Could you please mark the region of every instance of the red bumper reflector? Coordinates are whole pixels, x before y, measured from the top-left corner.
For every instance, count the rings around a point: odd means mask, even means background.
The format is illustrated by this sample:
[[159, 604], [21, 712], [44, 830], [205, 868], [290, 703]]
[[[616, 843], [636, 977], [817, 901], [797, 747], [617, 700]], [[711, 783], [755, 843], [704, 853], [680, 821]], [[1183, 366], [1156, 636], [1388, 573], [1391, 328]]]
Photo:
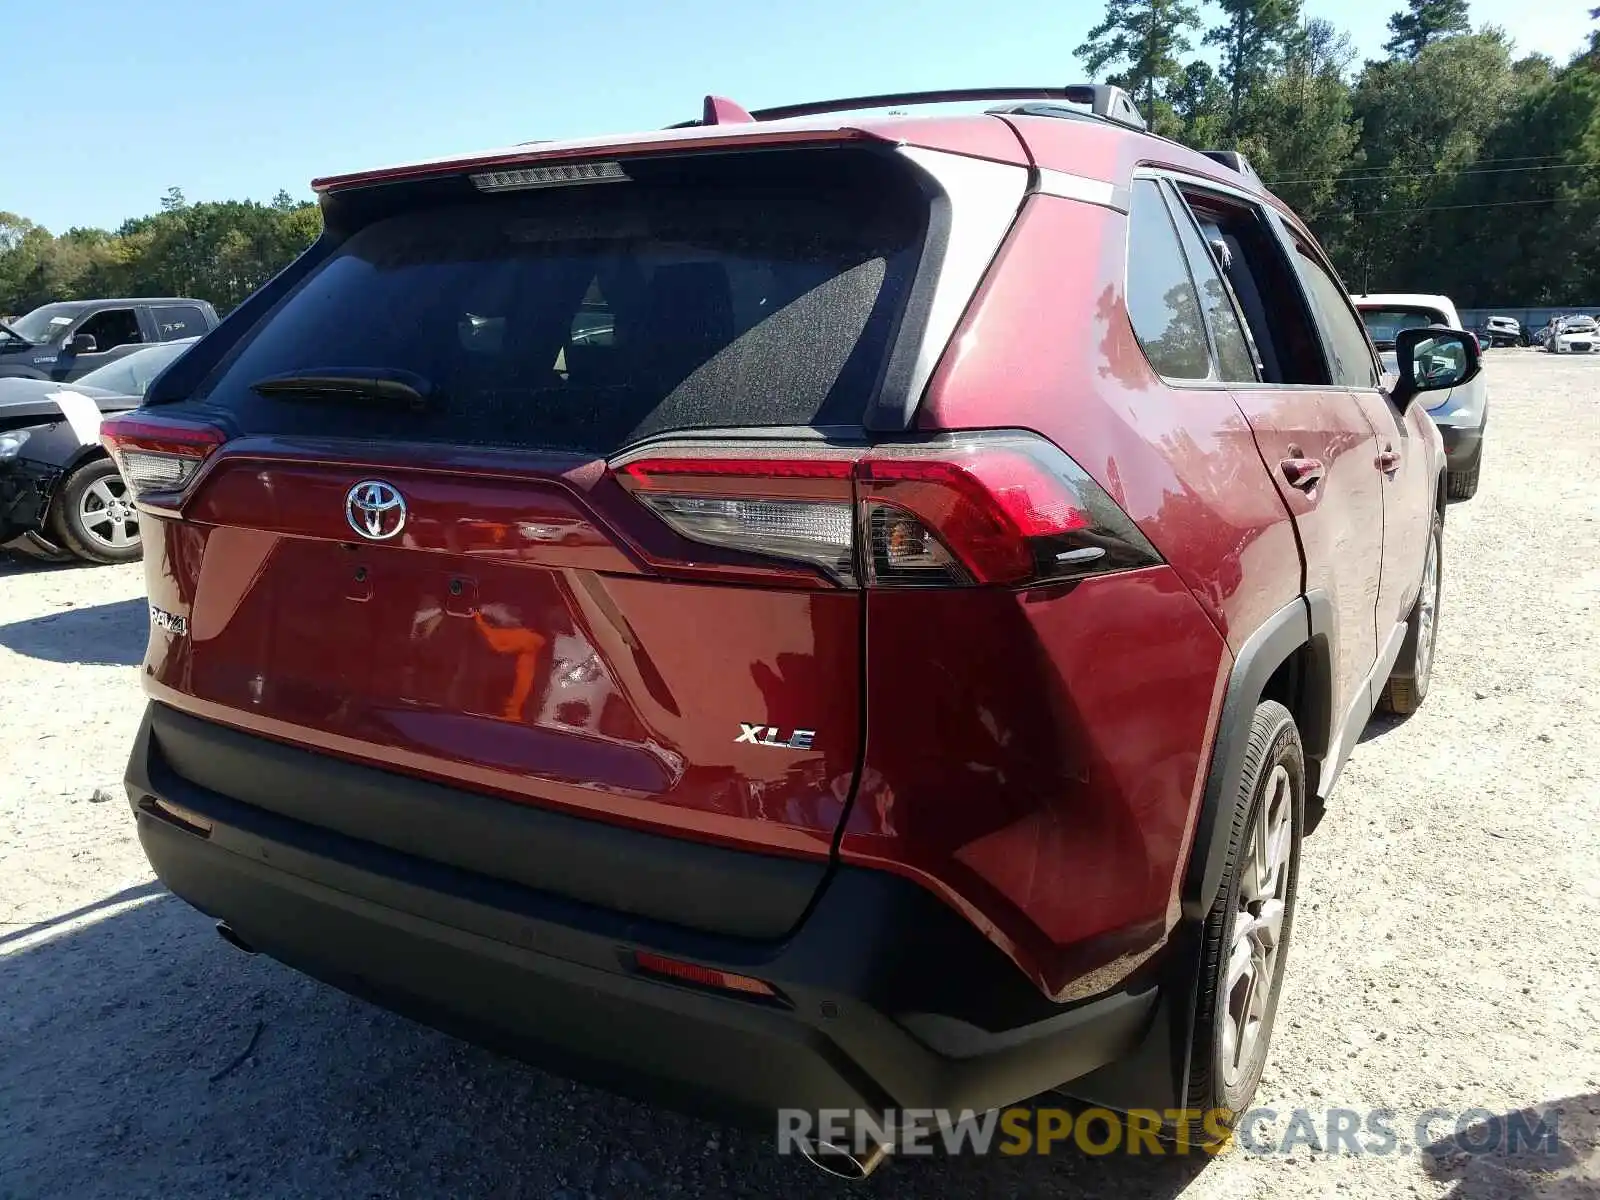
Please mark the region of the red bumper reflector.
[[666, 977], [704, 987], [770, 998], [777, 998], [776, 989], [761, 980], [673, 959], [645, 951], [635, 951], [635, 963], [641, 971]]

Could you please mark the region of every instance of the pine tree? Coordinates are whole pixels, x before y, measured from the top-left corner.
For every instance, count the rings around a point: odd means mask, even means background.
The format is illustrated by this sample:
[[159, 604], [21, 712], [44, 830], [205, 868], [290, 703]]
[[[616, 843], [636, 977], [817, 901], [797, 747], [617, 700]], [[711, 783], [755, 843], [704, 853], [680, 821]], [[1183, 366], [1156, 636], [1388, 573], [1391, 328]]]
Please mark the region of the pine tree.
[[1387, 26], [1393, 35], [1384, 47], [1391, 55], [1415, 60], [1426, 45], [1443, 37], [1471, 32], [1467, 0], [1408, 0], [1408, 10], [1391, 15]]
[[1282, 62], [1288, 41], [1295, 35], [1299, 18], [1300, 0], [1216, 0], [1225, 17], [1224, 23], [1205, 34], [1204, 43], [1221, 47], [1220, 77], [1228, 92], [1228, 135], [1236, 140], [1241, 132], [1243, 112], [1249, 95], [1270, 77]]
[[1146, 120], [1154, 128], [1173, 125], [1169, 97], [1181, 84], [1184, 69], [1179, 57], [1191, 49], [1189, 33], [1200, 26], [1198, 7], [1192, 0], [1108, 0], [1106, 14], [1075, 52], [1091, 75], [1099, 76], [1107, 67], [1122, 67], [1108, 79], [1129, 91], [1139, 104]]

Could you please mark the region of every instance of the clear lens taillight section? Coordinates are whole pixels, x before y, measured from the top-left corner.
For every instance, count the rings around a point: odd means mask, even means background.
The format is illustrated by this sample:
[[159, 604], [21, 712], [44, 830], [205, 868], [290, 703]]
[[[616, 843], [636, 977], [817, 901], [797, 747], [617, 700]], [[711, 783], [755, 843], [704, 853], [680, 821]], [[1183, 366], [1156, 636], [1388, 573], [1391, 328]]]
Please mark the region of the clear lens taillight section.
[[713, 455], [678, 458], [650, 458], [633, 461], [620, 469], [619, 477], [642, 503], [682, 536], [697, 542], [812, 566], [837, 585], [854, 585], [854, 511], [850, 459], [719, 457]]
[[207, 457], [227, 439], [223, 431], [212, 426], [156, 416], [142, 410], [105, 419], [101, 425], [101, 440], [115, 462], [124, 481], [135, 497], [143, 494], [179, 492], [190, 483]]
[[980, 432], [854, 450], [831, 447], [819, 453], [797, 443], [790, 453], [757, 457], [717, 443], [683, 443], [618, 467], [618, 478], [665, 523], [693, 541], [809, 566], [836, 585], [887, 587], [1025, 586], [1156, 564], [1161, 557], [1128, 517], [1080, 467], [1051, 443], [1030, 433]]

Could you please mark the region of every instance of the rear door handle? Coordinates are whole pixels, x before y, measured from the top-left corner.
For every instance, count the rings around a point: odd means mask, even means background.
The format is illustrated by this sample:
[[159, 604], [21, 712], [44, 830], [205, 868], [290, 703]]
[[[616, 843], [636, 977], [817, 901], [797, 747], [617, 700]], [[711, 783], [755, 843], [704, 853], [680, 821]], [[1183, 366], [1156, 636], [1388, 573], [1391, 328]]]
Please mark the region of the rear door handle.
[[1401, 461], [1401, 454], [1391, 448], [1385, 448], [1377, 457], [1376, 462], [1377, 468], [1386, 473], [1391, 473], [1399, 468]]
[[1280, 461], [1280, 469], [1285, 479], [1293, 487], [1307, 492], [1323, 479], [1325, 474], [1325, 466], [1322, 460], [1309, 458], [1286, 458]]

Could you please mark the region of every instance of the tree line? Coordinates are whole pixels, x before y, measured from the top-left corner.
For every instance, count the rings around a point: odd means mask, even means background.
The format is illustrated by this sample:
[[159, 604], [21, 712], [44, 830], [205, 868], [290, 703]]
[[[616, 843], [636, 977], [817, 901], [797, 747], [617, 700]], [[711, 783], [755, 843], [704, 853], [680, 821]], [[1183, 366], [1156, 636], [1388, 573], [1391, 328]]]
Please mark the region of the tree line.
[[[1600, 34], [1564, 65], [1540, 54], [1516, 56], [1513, 31], [1471, 25], [1468, 0], [1410, 0], [1389, 18], [1384, 58], [1359, 63], [1349, 35], [1326, 20], [1305, 18], [1298, 0], [1107, 0], [1105, 15], [1075, 52], [1090, 73], [1128, 89], [1155, 132], [1199, 148], [1236, 149], [1246, 154], [1264, 180], [1310, 224], [1352, 290], [1444, 292], [1463, 306], [1600, 304]], [[22, 312], [51, 300], [139, 294], [182, 295], [205, 299], [227, 312], [310, 243], [321, 229], [318, 209], [281, 192], [270, 204], [247, 201], [191, 204], [173, 188], [154, 215], [130, 219], [115, 231], [75, 228], [57, 236], [21, 216], [0, 212], [0, 314]]]
[[[1076, 51], [1089, 70], [1129, 90], [1155, 132], [1200, 147], [1243, 151], [1268, 185], [1306, 220], [1353, 291], [1445, 292], [1462, 307], [1600, 303], [1600, 38], [1591, 32], [1588, 46], [1565, 65], [1539, 54], [1516, 56], [1513, 30], [1471, 26], [1468, 0], [1411, 0], [1389, 18], [1385, 57], [1357, 64], [1350, 37], [1325, 19], [1304, 20], [1300, 0], [1213, 0], [1218, 19], [1208, 27], [1195, 0], [1108, 0], [1105, 16]], [[1195, 50], [1214, 47], [1215, 66]], [[1538, 5], [1529, 4], [1529, 21], [1541, 20]]]
[[230, 310], [310, 244], [321, 230], [320, 212], [314, 203], [295, 200], [283, 191], [269, 204], [247, 201], [189, 203], [178, 188], [167, 192], [157, 213], [127, 220], [114, 232], [92, 228], [72, 228], [57, 236], [22, 216], [0, 211], [0, 315], [24, 313], [38, 305], [58, 300], [143, 295], [192, 297], [211, 301], [220, 314]]

